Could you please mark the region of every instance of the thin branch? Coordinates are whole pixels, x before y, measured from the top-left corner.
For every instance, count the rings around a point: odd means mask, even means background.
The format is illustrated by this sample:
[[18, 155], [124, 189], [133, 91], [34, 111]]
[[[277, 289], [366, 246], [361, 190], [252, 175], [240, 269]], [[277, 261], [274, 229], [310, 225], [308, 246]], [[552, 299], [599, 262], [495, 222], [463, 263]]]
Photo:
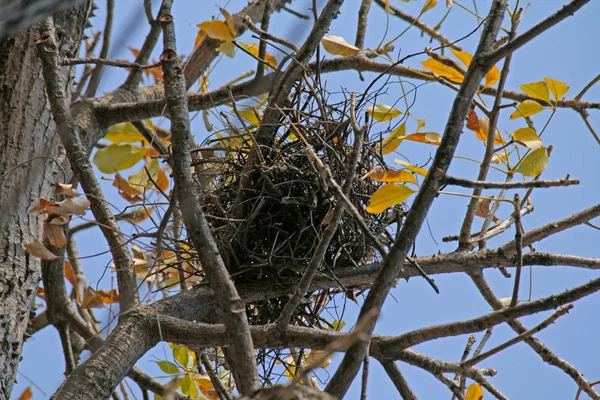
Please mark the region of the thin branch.
[[[100, 53], [98, 58], [103, 59], [107, 59], [109, 51], [112, 33], [112, 29], [114, 17], [114, 12], [115, 0], [106, 0], [106, 21], [103, 36], [103, 41]], [[91, 98], [95, 97], [101, 78], [104, 64], [98, 63], [92, 73], [84, 97]]]
[[355, 46], [361, 50], [364, 46], [365, 37], [367, 26], [368, 16], [371, 6], [372, 0], [362, 0], [359, 10], [358, 15], [357, 29], [355, 41]]
[[190, 237], [200, 257], [203, 268], [216, 295], [222, 317], [228, 332], [233, 342], [232, 346], [235, 363], [232, 367], [240, 393], [245, 394], [253, 393], [259, 387], [258, 374], [254, 352], [244, 305], [229, 275], [216, 245], [194, 189], [194, 182], [191, 173], [190, 140], [190, 125], [184, 76], [177, 57], [174, 25], [171, 13], [171, 1], [165, 0], [158, 19], [163, 26], [164, 50], [160, 57], [163, 67], [165, 90], [165, 95], [170, 113], [173, 148], [172, 166], [173, 170], [173, 178], [178, 188], [177, 194], [182, 215]]
[[[409, 249], [412, 245], [438, 192], [441, 180], [445, 175], [452, 159], [460, 137], [464, 122], [477, 89], [487, 70], [480, 65], [478, 60], [491, 49], [494, 43], [504, 15], [506, 4], [502, 1], [493, 1], [491, 8], [480, 42], [468, 71], [452, 108], [441, 143], [437, 151], [431, 167], [415, 199], [400, 233], [385, 261], [381, 271], [373, 284], [361, 309], [359, 318], [371, 309], [380, 310], [399, 272], [403, 270], [406, 257]], [[351, 347], [345, 355], [338, 369], [332, 377], [325, 391], [339, 398], [344, 396], [357, 373], [361, 361], [366, 355], [367, 347], [363, 344], [358, 344]], [[369, 333], [373, 332], [375, 322], [370, 328]]]
[[577, 180], [568, 179], [552, 180], [530, 181], [516, 182], [492, 182], [476, 180], [468, 180], [468, 179], [446, 176], [442, 181], [443, 184], [448, 185], [452, 185], [470, 188], [491, 189], [495, 188], [502, 189], [537, 188], [546, 188], [562, 186], [578, 185], [581, 181]]
[[517, 192], [514, 196], [514, 211], [513, 215], [515, 216], [515, 232], [516, 254], [516, 260], [517, 258], [516, 266], [515, 281], [513, 289], [512, 297], [510, 303], [510, 307], [514, 307], [518, 303], [519, 289], [522, 269], [523, 263], [522, 243], [523, 235], [523, 228], [521, 224], [520, 212], [519, 207], [520, 197]]
[[[295, 52], [298, 52], [299, 47], [295, 44], [282, 38], [280, 38], [268, 32], [266, 32], [254, 25], [252, 21], [249, 16], [244, 16], [243, 20], [246, 26], [253, 32], [259, 35], [264, 38], [283, 45]], [[231, 86], [226, 84], [223, 86]]]
[[385, 359], [383, 360], [378, 360], [384, 368], [390, 379], [391, 379], [403, 400], [417, 400], [416, 396], [410, 387], [408, 383], [394, 361]]
[[64, 66], [72, 65], [89, 64], [98, 64], [117, 67], [128, 68], [150, 69], [161, 65], [160, 63], [148, 64], [144, 65], [133, 62], [117, 61], [110, 60], [102, 58], [84, 57], [82, 58], [67, 58], [63, 59], [62, 64]]
[[64, 79], [60, 72], [60, 63], [53, 22], [50, 19], [41, 24], [40, 38], [35, 43], [42, 63], [44, 79], [53, 115], [57, 125], [57, 129], [73, 170], [91, 204], [91, 209], [109, 245], [116, 266], [117, 280], [120, 296], [120, 312], [126, 311], [139, 303], [132, 259], [126, 245], [126, 240], [119, 227], [114, 216], [111, 211], [95, 176], [86, 151], [81, 142], [78, 131], [78, 127], [72, 117], [66, 99]]

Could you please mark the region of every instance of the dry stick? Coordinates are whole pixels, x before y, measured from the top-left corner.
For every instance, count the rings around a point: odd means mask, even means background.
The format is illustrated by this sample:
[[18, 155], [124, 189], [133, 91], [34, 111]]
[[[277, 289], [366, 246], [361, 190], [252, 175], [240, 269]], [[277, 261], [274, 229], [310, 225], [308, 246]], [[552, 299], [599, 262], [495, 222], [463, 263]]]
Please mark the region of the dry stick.
[[126, 245], [126, 240], [119, 227], [103, 195], [88, 158], [87, 152], [83, 146], [79, 137], [79, 129], [72, 117], [66, 100], [65, 85], [60, 69], [59, 55], [55, 37], [55, 30], [51, 18], [41, 24], [41, 34], [36, 43], [38, 54], [42, 62], [43, 73], [52, 112], [57, 125], [57, 129], [73, 170], [91, 204], [91, 209], [108, 243], [115, 263], [117, 275], [117, 282], [120, 295], [119, 300], [121, 313], [139, 304], [136, 288], [136, 283], [132, 259]]
[[600, 143], [600, 137], [591, 124], [588, 119], [589, 113], [585, 110], [579, 110], [578, 112], [579, 114], [582, 118], [586, 126], [599, 145]]
[[[600, 216], [600, 203], [589, 208], [561, 220], [555, 221], [532, 230], [524, 234], [523, 237], [522, 246], [525, 247], [537, 242], [557, 233], [578, 225], [583, 224], [594, 218]], [[507, 254], [512, 253], [516, 251], [516, 242], [513, 240], [501, 246], [498, 250]]]
[[221, 315], [233, 344], [232, 349], [234, 365], [232, 367], [240, 393], [249, 395], [260, 387], [252, 342], [244, 305], [226, 269], [194, 190], [194, 183], [191, 173], [189, 114], [185, 86], [185, 80], [177, 57], [175, 34], [170, 0], [165, 0], [158, 20], [163, 26], [164, 50], [160, 57], [163, 66], [165, 93], [170, 114], [173, 147], [172, 152], [173, 177], [178, 189], [177, 193], [181, 211], [189, 235], [200, 258], [211, 287], [216, 295]]
[[555, 13], [517, 37], [507, 43], [503, 46], [485, 56], [485, 61], [491, 64], [495, 64], [503, 58], [507, 56], [529, 42], [533, 39], [554, 26], [566, 18], [572, 15], [591, 0], [573, 0]]
[[62, 64], [64, 66], [86, 64], [98, 64], [108, 66], [127, 68], [150, 69], [161, 65], [158, 63], [141, 65], [134, 62], [117, 61], [100, 58], [88, 57], [84, 57], [82, 58], [67, 58], [63, 59]]
[[[115, 0], [107, 0], [106, 8], [107, 8], [106, 22], [103, 34], [103, 41], [100, 53], [98, 58], [105, 59], [108, 57], [111, 39], [114, 14], [114, 10]], [[94, 98], [101, 80], [103, 68], [103, 64], [97, 64], [92, 73], [84, 96], [87, 98]]]
[[417, 398], [406, 380], [394, 361], [385, 359], [378, 359], [378, 360], [384, 368], [390, 379], [393, 383], [398, 391], [398, 392], [403, 400], [417, 400]]
[[[560, 369], [572, 378], [578, 386], [584, 390], [592, 399], [600, 399], [600, 397], [594, 390], [590, 384], [577, 369], [566, 361], [559, 357], [534, 336], [531, 336], [524, 341], [541, 357], [543, 361]], [[516, 309], [521, 305], [511, 308], [505, 308], [499, 299], [487, 283], [481, 271], [468, 271], [469, 275], [486, 301], [495, 309]], [[596, 279], [571, 290], [566, 291], [557, 296], [562, 300], [569, 299], [569, 301], [563, 302], [560, 305], [572, 302], [578, 299], [600, 290], [600, 279]], [[526, 326], [517, 320], [513, 320], [508, 323], [511, 328], [519, 334], [527, 331]], [[554, 295], [550, 298], [554, 299]]]
[[[300, 304], [312, 281], [316, 273], [323, 263], [323, 259], [331, 241], [337, 230], [345, 209], [345, 203], [339, 198], [332, 214], [332, 218], [324, 232], [314, 252], [310, 262], [292, 296], [282, 311], [277, 323], [278, 328], [283, 332], [287, 328], [291, 320], [293, 313]], [[355, 109], [355, 93], [352, 93], [350, 103], [350, 116], [355, 136], [352, 151], [349, 157], [348, 168], [342, 190], [343, 195], [347, 197], [350, 193], [354, 177], [360, 156], [360, 151], [362, 146], [364, 134], [368, 126], [366, 124], [361, 127], [356, 124]]]
[[[254, 25], [252, 20], [246, 14], [243, 19], [244, 24], [253, 32], [261, 36], [261, 38], [270, 40], [276, 43], [282, 44], [290, 49], [295, 52], [298, 52], [299, 47], [295, 44], [282, 38], [276, 36], [268, 32], [266, 32]], [[231, 86], [226, 84], [222, 86]]]
[[515, 216], [515, 232], [516, 254], [516, 267], [515, 280], [512, 297], [510, 303], [510, 307], [514, 307], [518, 303], [518, 298], [521, 275], [523, 262], [522, 244], [523, 234], [523, 228], [521, 224], [521, 220], [519, 206], [519, 202], [520, 198], [518, 193], [514, 195], [514, 211], [513, 215]]
[[[469, 337], [461, 358], [461, 362], [464, 362], [467, 358], [470, 352], [472, 347], [476, 341], [475, 339], [475, 335], [474, 335], [469, 336]], [[454, 377], [455, 382], [458, 378], [460, 392], [462, 393], [464, 392], [465, 380], [464, 375], [459, 374], [457, 373]], [[454, 400], [455, 396], [454, 393], [451, 399], [452, 400]]]
[[[489, 170], [494, 152], [494, 145], [496, 133], [496, 129], [499, 118], [503, 92], [509, 75], [512, 58], [512, 53], [509, 53], [504, 61], [503, 67], [501, 71], [497, 91], [488, 124], [488, 135], [486, 143], [485, 153], [480, 167], [477, 181], [485, 181]], [[468, 205], [459, 234], [459, 250], [471, 249], [470, 233], [480, 197], [483, 191], [483, 187], [476, 186], [472, 193], [473, 196]], [[511, 30], [509, 34], [509, 38], [513, 38], [516, 34], [516, 30], [519, 22], [517, 11], [512, 15], [511, 24]]]
[[546, 188], [562, 186], [578, 185], [581, 181], [568, 179], [552, 180], [525, 181], [521, 182], [493, 182], [477, 180], [471, 180], [447, 176], [441, 181], [447, 185], [452, 185], [470, 188], [493, 189], [491, 188], [507, 189], [530, 188]]
[[[264, 8], [261, 23], [261, 30], [264, 32], [268, 32], [269, 28], [271, 12], [272, 12], [272, 0], [264, 0], [265, 5]], [[265, 60], [266, 54], [266, 49], [267, 43], [261, 35], [259, 46], [258, 59], [261, 60]], [[255, 78], [259, 78], [263, 76], [264, 72], [265, 66], [263, 62], [258, 62], [256, 72]]]
[[364, 46], [365, 37], [367, 26], [367, 22], [372, 0], [362, 0], [358, 13], [357, 31], [354, 45], [361, 50]]
[[484, 353], [481, 354], [461, 363], [464, 367], [471, 367], [509, 347], [522, 341], [539, 332], [554, 323], [557, 319], [566, 314], [574, 307], [572, 304], [566, 306], [561, 308], [541, 323], [533, 328], [504, 343], [493, 348]]
[[451, 41], [442, 35], [435, 29], [425, 24], [417, 18], [405, 13], [399, 9], [390, 4], [387, 0], [375, 0], [378, 5], [385, 9], [387, 6], [391, 10], [391, 14], [396, 16], [421, 30], [422, 32], [439, 41], [442, 45], [451, 47], [456, 50], [462, 50], [460, 46], [456, 44], [451, 45]]
[[[360, 316], [372, 309], [380, 310], [399, 272], [403, 267], [408, 251], [412, 245], [438, 192], [441, 180], [445, 174], [453, 157], [472, 99], [475, 95], [480, 82], [490, 67], [480, 64], [481, 56], [491, 50], [501, 24], [506, 6], [505, 1], [494, 1], [478, 47], [452, 108], [442, 141], [437, 151], [431, 167], [413, 203], [401, 232], [385, 260], [381, 271], [378, 275], [361, 309]], [[340, 398], [344, 396], [357, 373], [361, 363], [366, 355], [366, 345], [358, 344], [351, 347], [346, 354], [339, 367], [331, 379], [325, 390], [329, 393]], [[375, 322], [369, 328], [369, 333], [373, 332]]]
[[361, 384], [361, 389], [360, 400], [366, 400], [367, 398], [368, 373], [369, 371], [369, 357], [368, 355], [364, 357], [363, 364], [363, 368]]

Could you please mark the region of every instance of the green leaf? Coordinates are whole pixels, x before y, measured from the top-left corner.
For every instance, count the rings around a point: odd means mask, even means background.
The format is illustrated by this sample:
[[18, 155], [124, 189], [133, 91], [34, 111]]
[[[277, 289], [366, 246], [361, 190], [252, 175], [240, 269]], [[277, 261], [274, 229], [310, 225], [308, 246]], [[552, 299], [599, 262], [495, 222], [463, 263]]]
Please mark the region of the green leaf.
[[549, 88], [545, 81], [540, 81], [538, 82], [534, 82], [526, 84], [520, 86], [521, 90], [533, 98], [542, 100], [549, 103], [550, 99]]
[[178, 369], [177, 365], [172, 362], [165, 360], [161, 361], [156, 361], [156, 362], [161, 370], [167, 374], [179, 374], [180, 372], [179, 367]]
[[386, 209], [402, 202], [412, 195], [415, 191], [404, 185], [398, 184], [388, 184], [383, 186], [371, 195], [369, 206], [365, 208], [367, 212], [372, 214], [384, 212]]
[[528, 99], [524, 101], [516, 107], [516, 111], [511, 114], [510, 117], [511, 120], [517, 119], [523, 117], [528, 117], [532, 115], [536, 114], [544, 110], [544, 107], [536, 101]]
[[538, 136], [534, 130], [528, 127], [518, 129], [512, 133], [512, 137], [514, 141], [525, 146], [529, 148], [535, 148], [543, 146], [543, 143]]
[[563, 97], [568, 91], [570, 87], [563, 82], [559, 81], [549, 78], [545, 77], [544, 80], [552, 94], [557, 101]]
[[548, 161], [548, 153], [546, 147], [542, 147], [535, 150], [525, 157], [519, 164], [515, 172], [520, 173], [525, 176], [534, 177], [538, 175], [547, 167]]
[[391, 106], [383, 104], [377, 104], [366, 109], [366, 112], [376, 121], [388, 121], [393, 119], [397, 117], [403, 113], [401, 111]]
[[148, 149], [144, 147], [128, 144], [114, 144], [98, 150], [94, 156], [93, 161], [100, 171], [104, 173], [112, 173], [129, 168], [141, 160], [146, 154]]
[[191, 375], [192, 374], [186, 373], [182, 380], [181, 381], [181, 387], [182, 393], [192, 398], [192, 399], [196, 399], [198, 397], [199, 393], [198, 389], [195, 382]]
[[188, 350], [186, 347], [174, 344], [173, 349], [173, 356], [176, 361], [184, 368], [188, 368], [188, 364], [190, 359]]
[[129, 143], [144, 142], [144, 138], [134, 126], [129, 122], [112, 125], [109, 129], [107, 133], [104, 138], [114, 143], [114, 144]]

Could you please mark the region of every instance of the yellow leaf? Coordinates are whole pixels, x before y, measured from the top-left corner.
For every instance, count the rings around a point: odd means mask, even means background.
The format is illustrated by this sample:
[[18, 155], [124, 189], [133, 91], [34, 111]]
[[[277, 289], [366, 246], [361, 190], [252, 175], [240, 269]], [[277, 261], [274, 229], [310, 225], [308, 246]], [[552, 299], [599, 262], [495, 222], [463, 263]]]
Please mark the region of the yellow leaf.
[[387, 154], [391, 153], [400, 145], [404, 138], [406, 130], [406, 121], [405, 121], [390, 133], [390, 135], [383, 140], [381, 145], [382, 147], [382, 154], [386, 155]]
[[421, 62], [422, 66], [432, 72], [434, 75], [447, 78], [450, 81], [456, 83], [462, 83], [464, 77], [462, 73], [454, 68], [446, 65], [432, 58], [431, 58], [423, 62]]
[[419, 132], [421, 133], [416, 133], [409, 135], [403, 138], [406, 140], [414, 141], [423, 143], [436, 145], [440, 145], [442, 137], [438, 133], [432, 132]]
[[198, 47], [203, 40], [207, 37], [207, 32], [201, 29], [200, 29], [195, 39], [194, 46], [194, 48]]
[[226, 55], [232, 59], [235, 55], [235, 50], [236, 48], [232, 41], [223, 41], [219, 47], [218, 46], [217, 51], [222, 53]]
[[21, 394], [18, 398], [17, 400], [27, 400], [31, 399], [33, 395], [30, 387], [27, 387]]
[[402, 114], [402, 112], [394, 107], [383, 104], [377, 104], [366, 109], [366, 112], [376, 121], [388, 121], [393, 119]]
[[468, 67], [469, 66], [472, 59], [472, 55], [469, 52], [456, 50], [455, 49], [451, 49], [451, 51], [464, 65]]
[[380, 168], [377, 168], [370, 172], [369, 175], [373, 180], [380, 182], [405, 182], [410, 183], [417, 184], [416, 179], [412, 173], [403, 170], [401, 171], [390, 169], [385, 170]]
[[[255, 57], [258, 58], [259, 54], [259, 45], [255, 43], [249, 44], [240, 41], [236, 42], [241, 46], [247, 51]], [[265, 60], [268, 65], [274, 69], [276, 68], [278, 64], [277, 61], [274, 56], [273, 56], [267, 52], [265, 54]]]
[[176, 361], [184, 368], [188, 368], [188, 364], [190, 360], [190, 356], [189, 351], [186, 347], [179, 345], [174, 344], [176, 345], [173, 345], [173, 356]]
[[165, 173], [161, 168], [158, 159], [152, 159], [145, 164], [139, 171], [128, 178], [128, 183], [132, 186], [142, 192], [144, 187], [151, 188], [153, 184], [148, 175], [149, 174], [159, 187], [164, 191], [168, 190], [169, 183]]
[[560, 99], [568, 92], [569, 88], [570, 87], [563, 82], [559, 81], [549, 78], [545, 77], [544, 80], [555, 99], [555, 100], [559, 100]]
[[533, 98], [542, 100], [549, 103], [550, 98], [549, 89], [547, 83], [543, 81], [537, 81], [539, 82], [534, 82], [526, 84], [520, 86], [521, 90]]
[[167, 374], [173, 375], [174, 374], [179, 374], [180, 372], [179, 367], [178, 369], [177, 365], [172, 362], [165, 360], [161, 361], [156, 362], [160, 369]]
[[369, 204], [366, 208], [366, 211], [371, 214], [380, 213], [384, 211], [388, 208], [402, 202], [412, 195], [415, 191], [404, 185], [396, 184], [388, 184], [383, 186], [371, 195]]
[[511, 120], [517, 119], [523, 117], [528, 117], [536, 114], [544, 110], [544, 107], [536, 101], [528, 99], [524, 101], [516, 107], [516, 109], [510, 116]]
[[438, 2], [438, 0], [426, 0], [426, 1], [420, 13], [421, 14], [422, 14], [430, 10], [436, 6]]
[[109, 129], [107, 133], [104, 138], [116, 144], [127, 143], [140, 142], [144, 142], [144, 138], [134, 126], [129, 122], [112, 125]]
[[[488, 134], [489, 130], [489, 119], [486, 117], [484, 117], [479, 119], [478, 125], [475, 131], [477, 138], [487, 143]], [[494, 136], [494, 144], [504, 144], [506, 143], [497, 127]]]
[[346, 42], [344, 38], [339, 36], [330, 35], [322, 38], [321, 42], [325, 50], [332, 55], [349, 56], [357, 54], [362, 50]]
[[200, 390], [205, 397], [211, 400], [218, 400], [219, 397], [209, 377], [203, 376], [199, 376], [201, 377], [196, 376], [195, 379], [197, 385]]
[[494, 153], [493, 157], [492, 155], [491, 163], [498, 164], [506, 164], [508, 160], [508, 154], [504, 152], [500, 152], [498, 153]]
[[[239, 116], [245, 120], [253, 125], [257, 126], [260, 124], [260, 120], [262, 117], [262, 115], [252, 108], [242, 108], [244, 109], [239, 109], [238, 112]], [[231, 113], [235, 115], [235, 113], [232, 109]]]
[[55, 255], [43, 245], [40, 241], [37, 239], [25, 245], [24, 247], [32, 256], [37, 257], [43, 260], [53, 260], [58, 257]]
[[148, 149], [144, 147], [128, 144], [113, 144], [98, 150], [94, 156], [93, 161], [100, 171], [106, 173], [112, 173], [129, 168], [134, 165], [146, 155]]
[[232, 35], [236, 37], [237, 33], [235, 29], [235, 24], [233, 18], [229, 12], [222, 8], [219, 8], [222, 15], [224, 16], [226, 24], [228, 27]]
[[523, 145], [529, 148], [536, 148], [544, 145], [534, 130], [528, 127], [518, 129], [512, 133], [512, 137], [514, 141]]
[[484, 393], [482, 388], [480, 384], [476, 383], [469, 385], [466, 392], [465, 399], [466, 400], [481, 400], [483, 397]]
[[196, 26], [206, 33], [208, 37], [216, 40], [227, 41], [232, 41], [234, 38], [231, 32], [229, 27], [226, 22], [215, 20], [207, 21], [201, 23]]
[[535, 177], [541, 173], [546, 167], [548, 163], [548, 153], [546, 147], [542, 147], [535, 150], [525, 157], [519, 164], [515, 172], [520, 173], [525, 176]]
[[428, 172], [426, 169], [419, 167], [413, 165], [401, 159], [396, 158], [395, 160], [394, 158], [394, 162], [406, 168], [411, 171], [424, 177], [426, 176]]
[[486, 87], [493, 86], [500, 78], [500, 72], [497, 66], [493, 66], [491, 70], [486, 74], [484, 87]]

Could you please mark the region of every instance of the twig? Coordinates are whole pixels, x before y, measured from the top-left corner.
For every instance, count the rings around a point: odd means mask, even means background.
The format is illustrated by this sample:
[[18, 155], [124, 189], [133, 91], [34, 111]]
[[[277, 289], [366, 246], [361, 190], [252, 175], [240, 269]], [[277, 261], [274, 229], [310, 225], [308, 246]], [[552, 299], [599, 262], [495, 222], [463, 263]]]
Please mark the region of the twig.
[[66, 101], [65, 85], [63, 77], [60, 72], [60, 66], [58, 50], [55, 37], [55, 31], [52, 19], [47, 19], [41, 26], [41, 34], [36, 43], [38, 54], [42, 62], [44, 79], [53, 115], [57, 125], [58, 132], [74, 172], [91, 204], [91, 209], [108, 243], [116, 265], [117, 280], [120, 296], [119, 298], [121, 313], [138, 304], [139, 300], [137, 295], [135, 275], [132, 267], [133, 263], [131, 256], [126, 246], [126, 240], [119, 227], [114, 216], [111, 211], [95, 176], [86, 152], [79, 137], [78, 128], [73, 119]]
[[470, 180], [462, 178], [447, 176], [442, 180], [443, 184], [459, 186], [470, 188], [493, 189], [493, 188], [506, 189], [531, 188], [546, 188], [562, 186], [578, 185], [581, 181], [569, 179], [551, 180], [526, 181], [520, 182], [494, 182]]
[[[103, 36], [103, 41], [99, 57], [101, 59], [106, 59], [108, 56], [110, 46], [114, 16], [114, 10], [115, 0], [107, 0], [106, 21]], [[97, 91], [100, 81], [102, 75], [103, 67], [102, 63], [97, 64], [92, 73], [84, 96], [88, 98], [93, 98]]]
[[223, 320], [233, 341], [233, 356], [236, 362], [232, 367], [241, 394], [251, 394], [259, 387], [258, 374], [254, 352], [244, 305], [226, 269], [194, 190], [194, 183], [191, 175], [189, 113], [187, 102], [184, 76], [180, 67], [176, 51], [175, 33], [170, 0], [164, 0], [158, 21], [163, 25], [164, 50], [160, 57], [163, 68], [165, 87], [165, 95], [170, 113], [173, 148], [172, 166], [173, 170], [173, 178], [178, 188], [177, 194], [183, 218], [188, 229], [188, 233], [201, 260], [203, 268], [215, 293]]
[[86, 57], [82, 58], [64, 58], [61, 65], [66, 66], [70, 65], [91, 64], [97, 64], [116, 67], [129, 68], [149, 69], [154, 68], [161, 65], [158, 63], [144, 65], [133, 62], [117, 61], [100, 58]]
[[254, 25], [253, 21], [248, 16], [244, 16], [243, 21], [250, 30], [264, 38], [283, 45], [295, 52], [298, 52], [299, 47], [293, 43], [282, 38], [276, 36], [268, 32], [266, 32]]
[[378, 360], [384, 368], [390, 379], [394, 384], [400, 395], [402, 399], [407, 400], [417, 400], [417, 398], [406, 380], [394, 361], [385, 359], [378, 359]]
[[372, 0], [362, 0], [359, 10], [358, 15], [357, 29], [355, 41], [355, 46], [361, 50], [364, 46], [365, 36], [366, 32], [368, 15], [371, 7]]
[[521, 224], [521, 220], [519, 206], [520, 198], [518, 193], [514, 195], [514, 208], [515, 210], [513, 214], [515, 217], [515, 232], [516, 254], [516, 269], [515, 280], [512, 297], [510, 303], [510, 307], [514, 307], [518, 301], [519, 290], [522, 268], [523, 262], [522, 245], [523, 233], [523, 229]]

